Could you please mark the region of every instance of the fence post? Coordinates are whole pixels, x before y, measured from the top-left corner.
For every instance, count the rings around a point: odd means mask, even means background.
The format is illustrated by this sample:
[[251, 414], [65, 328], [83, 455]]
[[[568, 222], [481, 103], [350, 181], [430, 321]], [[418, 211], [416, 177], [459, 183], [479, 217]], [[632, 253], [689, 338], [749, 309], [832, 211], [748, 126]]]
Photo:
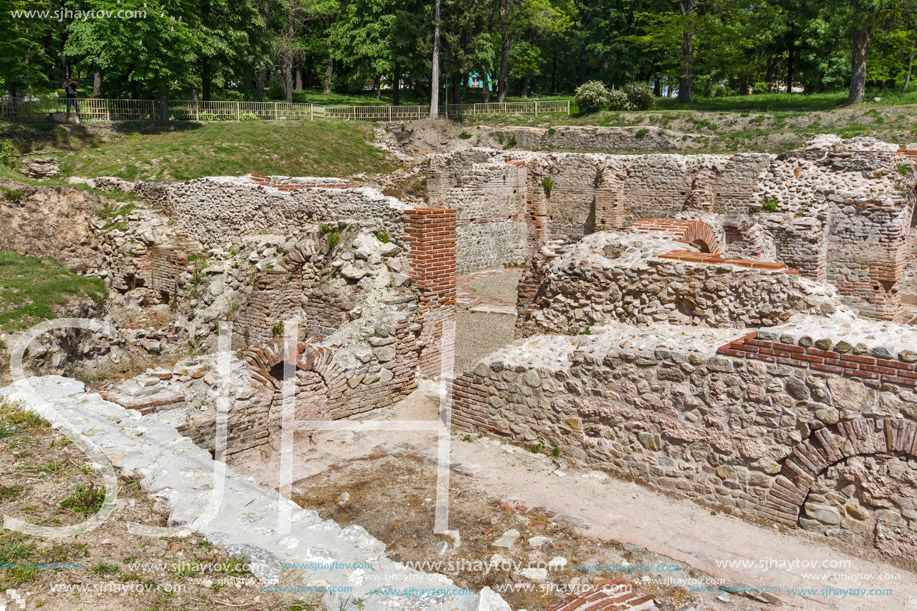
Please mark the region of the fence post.
[[389, 122], [392, 122], [392, 117], [393, 107], [391, 106], [388, 107]]
[[538, 112], [538, 99], [534, 100], [534, 116], [537, 116]]
[[275, 102], [274, 105], [274, 119], [275, 121], [278, 120], [279, 116], [278, 109], [278, 103]]
[[241, 103], [237, 101], [236, 104], [237, 109], [236, 111], [237, 117], [237, 121], [241, 120]]

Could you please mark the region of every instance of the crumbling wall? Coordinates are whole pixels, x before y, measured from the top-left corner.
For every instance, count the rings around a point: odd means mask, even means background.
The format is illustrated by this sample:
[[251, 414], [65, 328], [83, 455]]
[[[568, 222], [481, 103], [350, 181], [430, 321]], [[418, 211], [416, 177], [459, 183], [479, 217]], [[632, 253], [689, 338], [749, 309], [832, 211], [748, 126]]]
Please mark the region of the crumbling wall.
[[687, 248], [680, 243], [651, 234], [598, 232], [573, 245], [544, 248], [534, 257], [521, 282], [518, 304], [517, 335], [528, 336], [537, 333], [582, 333], [594, 326], [618, 322], [636, 324], [666, 323], [722, 327], [754, 327], [778, 325], [799, 312], [832, 314], [842, 305], [831, 287], [815, 284], [792, 273], [781, 264], [725, 259], [677, 248]]
[[[453, 382], [453, 422], [458, 428], [485, 431], [531, 445], [539, 443], [565, 458], [636, 478], [654, 488], [666, 490], [749, 517], [788, 524], [907, 560], [917, 551], [917, 510], [912, 497], [890, 493], [913, 488], [917, 466], [917, 364], [917, 336], [907, 327], [883, 327], [843, 318], [834, 323], [827, 319], [803, 319], [745, 337], [745, 331], [676, 327], [658, 324], [650, 328], [619, 326], [597, 329], [589, 336], [539, 336], [489, 356]], [[857, 462], [865, 457], [880, 464], [881, 470], [870, 477]], [[738, 352], [736, 345], [748, 345], [750, 352]], [[827, 448], [840, 446], [847, 449], [830, 453]]]

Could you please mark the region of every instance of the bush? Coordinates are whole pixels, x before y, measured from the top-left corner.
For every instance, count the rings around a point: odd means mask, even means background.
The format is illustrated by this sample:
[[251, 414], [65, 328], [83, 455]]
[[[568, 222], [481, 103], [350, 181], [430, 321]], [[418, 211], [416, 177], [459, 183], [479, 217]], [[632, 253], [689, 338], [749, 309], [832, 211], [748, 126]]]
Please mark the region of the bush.
[[631, 110], [630, 109], [629, 101], [626, 93], [622, 90], [615, 89], [609, 92], [609, 100], [607, 106], [608, 110], [621, 111]]
[[574, 99], [581, 113], [586, 114], [597, 112], [608, 107], [610, 102], [611, 93], [601, 81], [588, 81], [576, 89]]
[[648, 110], [652, 109], [655, 100], [652, 90], [646, 86], [638, 83], [630, 83], [621, 88], [627, 98], [629, 110]]

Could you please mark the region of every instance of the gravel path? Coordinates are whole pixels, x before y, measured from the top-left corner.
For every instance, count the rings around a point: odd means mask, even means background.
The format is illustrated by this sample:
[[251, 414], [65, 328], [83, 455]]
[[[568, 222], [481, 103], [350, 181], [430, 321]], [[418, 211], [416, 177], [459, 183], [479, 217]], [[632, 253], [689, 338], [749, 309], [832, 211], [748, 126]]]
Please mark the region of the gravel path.
[[[512, 342], [514, 337], [515, 314], [484, 312], [475, 312], [471, 311], [458, 310], [456, 320], [456, 338], [454, 371], [462, 372], [472, 368], [480, 359]], [[523, 270], [519, 269], [508, 269], [497, 273], [489, 272], [476, 277], [468, 283], [468, 287], [477, 294], [492, 298], [495, 305], [515, 303], [518, 283]], [[485, 300], [484, 306], [488, 305]]]

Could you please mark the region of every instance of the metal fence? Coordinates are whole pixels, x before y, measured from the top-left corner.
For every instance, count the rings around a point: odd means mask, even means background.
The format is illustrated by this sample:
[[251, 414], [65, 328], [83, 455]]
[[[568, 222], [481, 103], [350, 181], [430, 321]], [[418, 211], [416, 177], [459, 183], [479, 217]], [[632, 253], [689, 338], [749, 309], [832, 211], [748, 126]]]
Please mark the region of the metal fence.
[[[168, 105], [169, 120], [183, 121], [301, 120], [334, 119], [365, 121], [408, 121], [429, 117], [429, 106], [383, 106], [365, 105], [359, 106], [319, 105], [306, 103], [216, 101], [169, 100]], [[81, 121], [159, 121], [161, 114], [161, 103], [155, 100], [136, 100], [79, 98], [76, 111]], [[518, 102], [440, 105], [439, 115], [452, 119], [466, 119], [491, 115], [533, 115], [559, 113], [570, 113], [570, 100], [530, 100]], [[67, 112], [66, 98], [58, 98], [24, 102], [0, 102], [0, 117], [7, 120], [26, 120], [45, 119], [55, 113]]]

